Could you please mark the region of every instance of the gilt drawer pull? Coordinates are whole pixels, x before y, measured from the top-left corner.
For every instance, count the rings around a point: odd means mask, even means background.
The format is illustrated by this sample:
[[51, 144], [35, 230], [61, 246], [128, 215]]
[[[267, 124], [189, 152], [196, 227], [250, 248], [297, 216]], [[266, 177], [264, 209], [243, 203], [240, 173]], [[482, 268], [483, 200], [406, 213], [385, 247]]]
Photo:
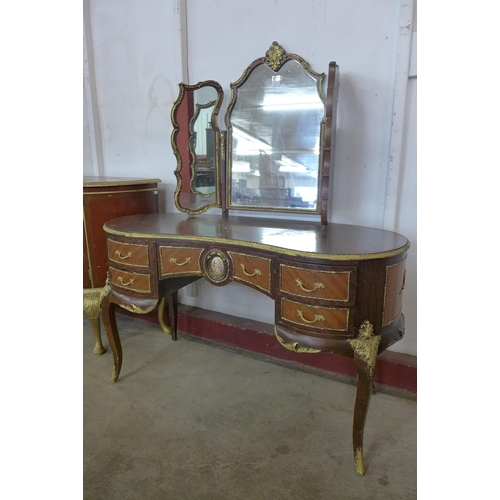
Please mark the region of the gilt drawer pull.
[[319, 282], [315, 283], [313, 289], [308, 289], [304, 287], [301, 280], [297, 278], [296, 280], [297, 286], [301, 288], [302, 290], [306, 292], [311, 293], [317, 290], [318, 289], [325, 289], [325, 285], [323, 283]]
[[303, 316], [303, 312], [301, 310], [297, 310], [297, 313], [300, 319], [305, 322], [311, 324], [315, 323], [318, 321], [325, 321], [325, 319], [323, 315], [317, 314], [315, 315], [315, 319], [311, 321], [312, 320], [308, 320]]
[[125, 283], [123, 279], [124, 278], [120, 276], [119, 275], [118, 280], [123, 286], [127, 286], [130, 285], [134, 283], [134, 279], [129, 279], [131, 280]]
[[177, 262], [177, 258], [170, 258], [169, 262], [178, 266], [183, 266], [189, 263], [190, 263], [191, 259], [190, 257], [187, 257], [183, 263], [179, 263]]
[[122, 255], [120, 250], [116, 250], [115, 253], [119, 258], [123, 260], [128, 259], [132, 257], [132, 252], [130, 252], [126, 255], [124, 256]]
[[246, 271], [245, 266], [244, 264], [240, 264], [243, 272], [246, 276], [252, 277], [257, 276], [261, 276], [262, 274], [262, 273], [259, 269], [255, 269], [253, 273], [250, 273]]

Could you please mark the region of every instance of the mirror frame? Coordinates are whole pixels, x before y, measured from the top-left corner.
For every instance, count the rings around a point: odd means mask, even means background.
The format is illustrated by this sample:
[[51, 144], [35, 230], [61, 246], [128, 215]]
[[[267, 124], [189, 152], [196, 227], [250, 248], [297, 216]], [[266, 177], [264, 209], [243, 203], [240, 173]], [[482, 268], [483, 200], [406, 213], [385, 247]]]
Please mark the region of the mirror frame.
[[[221, 178], [221, 133], [218, 124], [218, 116], [223, 100], [223, 91], [221, 86], [218, 82], [211, 80], [206, 80], [193, 85], [179, 83], [179, 95], [173, 106], [171, 113], [171, 118], [173, 129], [171, 136], [171, 143], [173, 151], [177, 161], [177, 166], [174, 172], [177, 182], [176, 188], [174, 192], [174, 202], [178, 210], [193, 215], [200, 214], [212, 208], [221, 208], [221, 202], [222, 185]], [[215, 100], [211, 102], [214, 106], [210, 121], [214, 134], [214, 158], [215, 184], [214, 188], [215, 200], [213, 203], [207, 203], [197, 208], [183, 206], [180, 198], [183, 186], [183, 182], [182, 171], [184, 166], [184, 162], [178, 144], [178, 136], [181, 129], [177, 115], [180, 107], [185, 97], [187, 92], [198, 90], [205, 87], [212, 87], [216, 90], [217, 96]], [[194, 171], [194, 167], [196, 159], [196, 154], [192, 146], [193, 122], [202, 107], [206, 107], [209, 105], [197, 105], [195, 112], [189, 120], [187, 129], [188, 137], [187, 141], [189, 154], [189, 190], [195, 196], [206, 198], [212, 195], [206, 195], [193, 190]]]
[[[225, 114], [227, 131], [220, 131], [218, 124], [218, 114], [223, 101], [224, 95], [221, 85], [213, 80], [202, 81], [195, 85], [179, 84], [179, 95], [172, 108], [171, 117], [173, 128], [171, 136], [171, 145], [177, 161], [177, 166], [174, 172], [177, 182], [173, 200], [178, 210], [193, 215], [200, 214], [212, 208], [221, 208], [222, 214], [227, 215], [229, 209], [266, 212], [277, 212], [313, 216], [319, 214], [322, 224], [327, 224], [330, 187], [330, 172], [334, 165], [337, 107], [339, 84], [339, 68], [336, 62], [330, 62], [326, 92], [326, 99], [323, 90], [325, 74], [314, 72], [303, 58], [295, 54], [288, 54], [277, 42], [273, 42], [265, 57], [257, 59], [246, 68], [239, 80], [231, 84], [231, 98]], [[324, 105], [324, 116], [320, 124], [320, 149], [318, 163], [318, 189], [316, 210], [308, 210], [283, 207], [260, 207], [231, 205], [231, 174], [228, 170], [231, 164], [230, 154], [232, 143], [230, 116], [236, 101], [236, 91], [246, 80], [253, 69], [258, 65], [267, 64], [272, 70], [277, 71], [287, 61], [292, 59], [299, 62], [308, 73], [317, 79], [318, 94]], [[189, 193], [199, 198], [196, 208], [183, 206], [180, 199], [183, 186], [182, 170], [184, 166], [182, 156], [177, 143], [180, 130], [177, 114], [187, 92], [196, 90], [210, 85], [216, 90], [217, 96], [210, 121], [214, 134], [215, 202], [202, 204], [203, 199], [212, 196], [197, 192], [193, 187], [192, 182], [194, 171], [193, 163], [195, 159], [191, 137], [194, 131], [191, 122], [195, 114], [186, 126], [188, 137], [186, 147], [189, 151]]]
[[[325, 144], [325, 126], [328, 120], [327, 112], [328, 104], [323, 90], [325, 78], [325, 73], [316, 73], [304, 59], [298, 55], [286, 52], [275, 40], [264, 57], [254, 60], [244, 71], [240, 78], [235, 83], [230, 83], [231, 97], [225, 115], [225, 121], [227, 132], [225, 186], [225, 208], [232, 210], [290, 213], [308, 215], [316, 215], [322, 213], [324, 206], [323, 197], [325, 193], [323, 186], [324, 182], [323, 165], [323, 151]], [[277, 72], [284, 64], [291, 60], [297, 61], [309, 75], [316, 79], [317, 93], [323, 104], [323, 117], [321, 121], [319, 131], [320, 143], [318, 162], [317, 201], [315, 209], [298, 209], [291, 207], [257, 207], [250, 205], [236, 205], [231, 202], [232, 174], [231, 170], [232, 162], [232, 135], [231, 114], [236, 104], [238, 89], [242, 87], [255, 68], [262, 65], [267, 65], [272, 71]]]

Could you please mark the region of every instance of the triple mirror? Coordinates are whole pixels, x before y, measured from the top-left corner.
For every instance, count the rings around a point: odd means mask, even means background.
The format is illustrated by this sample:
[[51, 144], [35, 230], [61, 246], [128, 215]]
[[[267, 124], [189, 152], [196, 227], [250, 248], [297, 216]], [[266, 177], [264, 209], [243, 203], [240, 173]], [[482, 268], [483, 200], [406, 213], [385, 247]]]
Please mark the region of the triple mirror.
[[192, 214], [198, 214], [214, 207], [222, 208], [223, 214], [229, 210], [244, 210], [320, 214], [322, 222], [326, 223], [330, 162], [337, 96], [338, 66], [330, 62], [327, 91], [325, 96], [325, 74], [314, 72], [306, 61], [297, 55], [288, 53], [274, 41], [266, 55], [250, 64], [236, 82], [230, 84], [231, 96], [225, 116], [227, 133], [221, 133], [218, 126], [218, 114], [223, 98], [222, 87], [215, 81], [205, 81], [193, 86], [181, 83], [179, 96], [172, 110], [172, 147], [177, 158], [175, 204], [179, 210]]

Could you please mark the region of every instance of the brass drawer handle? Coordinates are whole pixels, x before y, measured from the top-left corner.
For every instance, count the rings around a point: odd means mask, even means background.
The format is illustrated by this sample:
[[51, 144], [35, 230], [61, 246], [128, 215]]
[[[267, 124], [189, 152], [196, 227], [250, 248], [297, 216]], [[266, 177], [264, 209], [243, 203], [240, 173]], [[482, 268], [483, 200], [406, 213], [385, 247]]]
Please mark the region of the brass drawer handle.
[[259, 269], [255, 269], [253, 273], [250, 273], [246, 271], [245, 266], [244, 264], [240, 264], [243, 272], [246, 276], [252, 277], [257, 276], [261, 276], [262, 274], [262, 273]]
[[122, 255], [120, 250], [116, 250], [115, 253], [120, 259], [124, 260], [132, 257], [132, 252], [130, 252], [126, 255], [124, 256]]
[[191, 259], [190, 257], [187, 257], [183, 263], [179, 263], [177, 262], [177, 258], [170, 258], [169, 262], [177, 265], [178, 266], [183, 266], [189, 263], [190, 263]]
[[130, 281], [125, 283], [122, 276], [120, 276], [119, 275], [118, 280], [123, 286], [127, 286], [130, 285], [134, 283], [134, 279], [130, 279]]
[[318, 321], [325, 321], [325, 319], [323, 315], [317, 314], [315, 315], [315, 319], [311, 321], [312, 320], [308, 320], [303, 316], [303, 312], [301, 310], [297, 310], [297, 313], [300, 319], [305, 322], [311, 324], [315, 323]]
[[308, 289], [304, 287], [301, 280], [297, 278], [296, 281], [298, 287], [299, 287], [305, 292], [311, 293], [317, 290], [318, 289], [325, 289], [325, 285], [323, 283], [319, 282], [315, 283], [313, 289]]

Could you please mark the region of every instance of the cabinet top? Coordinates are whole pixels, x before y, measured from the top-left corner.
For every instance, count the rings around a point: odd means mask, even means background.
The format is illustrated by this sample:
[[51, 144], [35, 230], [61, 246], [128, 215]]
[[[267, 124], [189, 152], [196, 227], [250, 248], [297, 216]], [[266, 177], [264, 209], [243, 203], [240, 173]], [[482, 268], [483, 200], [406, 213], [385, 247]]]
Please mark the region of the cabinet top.
[[111, 186], [130, 185], [148, 184], [155, 183], [159, 183], [162, 181], [159, 179], [154, 179], [138, 178], [128, 177], [94, 176], [83, 176], [83, 187], [98, 187], [103, 186], [107, 187]]
[[245, 247], [270, 251], [278, 251], [285, 255], [340, 260], [367, 260], [384, 258], [403, 253], [409, 248], [410, 244], [407, 238], [397, 233], [381, 229], [333, 223], [326, 225], [316, 222], [234, 216], [205, 215], [192, 217], [177, 214], [151, 214], [126, 216], [107, 222], [103, 228], [108, 234], [137, 239], [151, 239], [161, 242], [201, 242], [219, 245], [239, 245]]

